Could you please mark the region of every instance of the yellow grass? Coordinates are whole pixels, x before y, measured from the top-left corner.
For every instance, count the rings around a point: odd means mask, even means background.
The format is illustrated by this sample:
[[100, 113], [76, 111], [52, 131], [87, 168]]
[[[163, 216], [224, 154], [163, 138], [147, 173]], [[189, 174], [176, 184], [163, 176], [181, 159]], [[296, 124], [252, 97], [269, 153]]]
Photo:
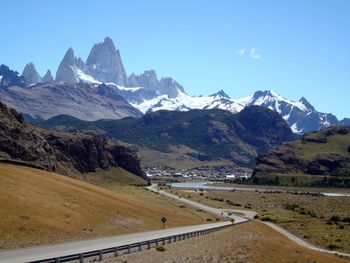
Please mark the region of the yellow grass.
[[0, 249], [4, 249], [22, 247], [68, 240], [76, 240], [108, 235], [123, 234], [132, 232], [157, 229], [161, 228], [160, 217], [164, 215], [168, 218], [167, 227], [204, 223], [208, 215], [188, 207], [182, 207], [180, 203], [166, 200], [158, 195], [134, 186], [121, 186], [117, 189], [114, 184], [116, 192], [78, 180], [52, 173], [27, 167], [23, 167], [12, 165], [0, 164]]
[[[302, 195], [298, 195], [283, 193], [267, 193], [252, 191], [237, 191], [233, 192], [208, 190], [201, 196], [199, 193], [187, 192], [174, 188], [170, 191], [184, 197], [191, 197], [191, 199], [213, 207], [221, 208], [240, 209], [252, 210], [257, 212], [260, 219], [265, 218], [269, 218], [277, 224], [285, 228], [294, 234], [305, 239], [309, 242], [326, 248], [333, 245], [337, 246], [336, 250], [342, 251], [350, 253], [350, 223], [346, 222], [339, 222], [330, 224], [326, 224], [333, 215], [337, 215], [343, 218], [350, 218], [350, 197], [333, 197]], [[300, 207], [294, 210], [285, 209], [285, 204], [296, 204]], [[251, 209], [244, 208], [246, 206], [251, 207]], [[231, 204], [227, 203], [231, 200]], [[223, 200], [223, 202], [216, 200]]]
[[159, 252], [153, 249], [109, 259], [104, 261], [106, 263], [120, 263], [125, 262], [142, 263], [165, 262], [188, 263], [211, 263], [215, 262], [236, 263], [250, 262], [251, 263], [316, 263], [345, 263], [350, 261], [347, 259], [307, 249], [300, 246], [291, 241], [284, 236], [265, 225], [256, 221], [244, 224], [235, 226], [231, 228], [216, 232], [206, 235], [171, 244], [165, 246], [165, 251]]

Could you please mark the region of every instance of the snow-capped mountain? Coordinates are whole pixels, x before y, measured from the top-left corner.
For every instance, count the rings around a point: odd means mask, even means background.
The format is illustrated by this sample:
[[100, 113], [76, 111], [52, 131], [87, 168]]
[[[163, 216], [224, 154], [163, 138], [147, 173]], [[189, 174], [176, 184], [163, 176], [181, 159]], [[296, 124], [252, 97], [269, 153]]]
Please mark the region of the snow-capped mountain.
[[183, 92], [179, 92], [178, 97], [172, 98], [166, 95], [162, 95], [148, 100], [145, 100], [141, 103], [132, 105], [144, 113], [160, 110], [169, 110], [186, 111], [192, 109], [211, 109], [215, 108], [227, 110], [233, 113], [236, 113], [240, 111], [245, 107], [253, 105], [262, 106], [278, 112], [288, 124], [295, 133], [302, 133], [308, 131], [318, 130], [328, 126], [340, 123], [334, 115], [327, 113], [320, 113], [303, 97], [298, 101], [289, 100], [272, 91], [258, 91], [250, 96], [238, 99], [233, 99], [221, 90], [217, 93], [209, 96], [190, 96]]
[[315, 108], [303, 97], [298, 101], [289, 100], [281, 96], [273, 91], [256, 91], [253, 95], [239, 100], [247, 106], [254, 105], [263, 106], [280, 113], [283, 118], [288, 124], [295, 133], [300, 133], [308, 131], [318, 130], [328, 126], [337, 124], [338, 120], [333, 114], [327, 113], [321, 113], [315, 110]]
[[[244, 108], [251, 105], [263, 106], [280, 113], [294, 132], [299, 133], [316, 130], [335, 124], [349, 124], [348, 118], [340, 121], [332, 114], [319, 112], [303, 97], [298, 101], [289, 100], [272, 91], [258, 91], [250, 96], [238, 99], [231, 98], [222, 90], [209, 96], [191, 96], [187, 94], [182, 86], [172, 78], [158, 78], [154, 70], [147, 70], [138, 75], [133, 73], [128, 76], [124, 68], [119, 50], [115, 46], [111, 38], [106, 37], [103, 41], [94, 45], [91, 50], [86, 62], [79, 58], [75, 57], [74, 50], [69, 48], [63, 58], [57, 70], [54, 81], [49, 70], [43, 78], [39, 76], [33, 63], [28, 64], [24, 70], [22, 76], [17, 73], [13, 73], [11, 78], [7, 76], [9, 70], [5, 65], [1, 70], [5, 72], [0, 77], [0, 87], [14, 85], [24, 88], [39, 85], [46, 89], [47, 96], [57, 104], [57, 112], [61, 112], [59, 108], [61, 98], [58, 92], [52, 93], [53, 88], [49, 90], [44, 87], [52, 87], [56, 84], [58, 88], [80, 83], [89, 84], [90, 88], [106, 99], [115, 99], [119, 100], [119, 96], [123, 97], [135, 111], [145, 113], [159, 110], [186, 111], [193, 109], [212, 109], [216, 108], [225, 110], [235, 113], [239, 112]], [[93, 111], [100, 106], [90, 108], [86, 114], [85, 119], [89, 119], [89, 116], [108, 118], [112, 116], [125, 116], [129, 113], [97, 114]], [[31, 92], [39, 88], [21, 90], [22, 100], [33, 100]], [[90, 102], [88, 96], [81, 96], [85, 99], [77, 101], [80, 105]], [[82, 90], [73, 85], [72, 94], [79, 94]], [[12, 106], [16, 109], [16, 98], [12, 98]], [[134, 111], [128, 108], [127, 112], [130, 112], [130, 116], [135, 116]], [[16, 96], [13, 94], [8, 92], [7, 96]], [[39, 83], [49, 83], [53, 85], [44, 85]], [[22, 102], [18, 101], [19, 110]], [[91, 101], [99, 101], [91, 97]], [[40, 98], [41, 104], [45, 101]]]
[[244, 108], [244, 105], [238, 101], [231, 98], [221, 90], [217, 93], [213, 94], [209, 96], [190, 96], [180, 90], [177, 97], [173, 98], [166, 94], [159, 96], [149, 100], [145, 100], [141, 103], [137, 104], [132, 104], [134, 107], [139, 109], [143, 113], [156, 111], [159, 110], [187, 111], [193, 109], [213, 109], [215, 108], [227, 110], [236, 113], [240, 111]]

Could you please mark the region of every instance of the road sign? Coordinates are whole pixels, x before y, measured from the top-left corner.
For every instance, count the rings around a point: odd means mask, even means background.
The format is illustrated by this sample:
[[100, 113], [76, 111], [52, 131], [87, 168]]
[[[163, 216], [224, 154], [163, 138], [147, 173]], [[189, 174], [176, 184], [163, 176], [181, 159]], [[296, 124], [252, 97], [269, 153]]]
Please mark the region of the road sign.
[[162, 216], [161, 219], [160, 219], [163, 224], [163, 230], [165, 226], [165, 222], [167, 221], [167, 218], [164, 216]]

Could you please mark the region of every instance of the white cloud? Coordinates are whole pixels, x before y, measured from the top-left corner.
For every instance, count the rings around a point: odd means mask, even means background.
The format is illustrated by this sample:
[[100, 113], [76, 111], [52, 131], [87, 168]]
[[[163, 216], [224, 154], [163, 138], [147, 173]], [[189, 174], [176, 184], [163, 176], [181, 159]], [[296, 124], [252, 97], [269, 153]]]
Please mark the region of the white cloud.
[[243, 47], [242, 49], [237, 50], [236, 53], [237, 55], [244, 56], [244, 55], [246, 51]]
[[259, 54], [258, 54], [255, 48], [251, 48], [250, 51], [250, 55], [249, 53], [250, 58], [255, 59], [260, 59], [263, 57]]

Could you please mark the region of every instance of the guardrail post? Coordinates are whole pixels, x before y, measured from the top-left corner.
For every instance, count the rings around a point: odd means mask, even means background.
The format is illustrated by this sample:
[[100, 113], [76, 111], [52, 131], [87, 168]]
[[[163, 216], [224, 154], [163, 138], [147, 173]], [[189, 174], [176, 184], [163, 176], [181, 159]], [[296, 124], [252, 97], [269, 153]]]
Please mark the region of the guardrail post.
[[132, 253], [131, 252], [131, 247], [132, 246], [128, 245], [128, 254]]
[[114, 256], [117, 257], [118, 255], [118, 247], [115, 247], [114, 252]]
[[169, 236], [168, 239], [168, 243], [171, 243], [171, 236]]
[[103, 252], [101, 249], [99, 252], [99, 261], [102, 261], [103, 259]]
[[79, 262], [82, 263], [84, 262], [84, 255], [82, 254], [80, 254], [79, 258]]
[[156, 246], [158, 246], [158, 239], [156, 239]]
[[139, 246], [139, 251], [142, 251], [142, 245], [140, 241]]
[[55, 263], [60, 263], [60, 258], [56, 258], [55, 261]]
[[148, 241], [147, 246], [148, 244], [148, 249], [152, 248], [151, 247], [151, 241]]

